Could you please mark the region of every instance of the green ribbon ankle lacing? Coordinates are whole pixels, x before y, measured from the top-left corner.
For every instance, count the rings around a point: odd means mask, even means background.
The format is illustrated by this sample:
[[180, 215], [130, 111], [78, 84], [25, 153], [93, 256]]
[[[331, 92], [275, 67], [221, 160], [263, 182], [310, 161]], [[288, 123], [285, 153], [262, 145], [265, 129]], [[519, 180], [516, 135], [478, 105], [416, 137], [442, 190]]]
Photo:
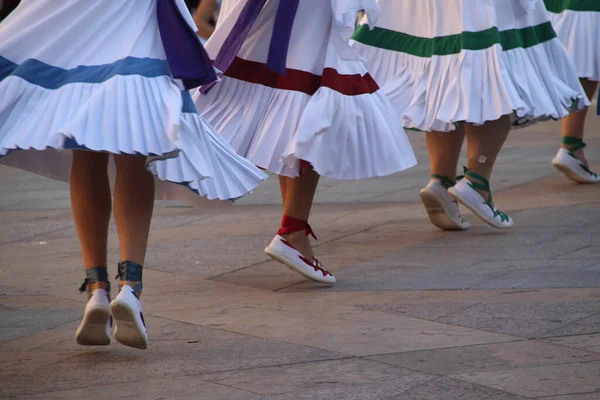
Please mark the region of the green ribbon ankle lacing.
[[562, 141], [563, 145], [570, 146], [566, 149], [569, 155], [574, 158], [579, 162], [581, 168], [593, 177], [598, 179], [598, 175], [590, 170], [587, 166], [580, 161], [574, 153], [579, 150], [583, 149], [587, 146], [580, 138], [567, 136], [563, 136]]
[[488, 180], [482, 176], [474, 172], [470, 171], [469, 172], [465, 166], [465, 176], [478, 181], [479, 182], [473, 182], [469, 180], [468, 183], [473, 189], [475, 189], [487, 192], [489, 194], [488, 199], [484, 204], [488, 205], [494, 214], [494, 218], [500, 217], [501, 222], [508, 222], [510, 219], [508, 215], [498, 210], [496, 207], [492, 206], [492, 196], [490, 186]]

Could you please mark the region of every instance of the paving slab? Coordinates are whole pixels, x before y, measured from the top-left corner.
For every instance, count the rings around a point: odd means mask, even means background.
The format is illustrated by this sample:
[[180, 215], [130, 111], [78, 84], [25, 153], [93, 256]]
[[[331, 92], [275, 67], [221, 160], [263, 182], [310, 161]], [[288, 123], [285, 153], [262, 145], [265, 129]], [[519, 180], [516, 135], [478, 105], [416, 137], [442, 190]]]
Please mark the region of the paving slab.
[[[340, 358], [348, 357], [342, 354], [309, 347], [279, 342], [166, 320], [150, 316], [145, 316], [151, 340], [151, 347], [145, 351], [131, 349], [117, 343], [106, 347], [94, 347], [91, 351], [77, 352], [75, 357], [71, 357], [53, 365], [52, 369], [45, 369], [43, 374], [39, 373], [40, 364], [23, 359], [18, 367], [19, 373], [6, 375], [5, 381], [0, 388], [0, 397], [43, 393], [61, 390], [66, 390], [89, 385], [89, 377], [94, 375], [94, 386], [98, 386], [215, 372]], [[3, 354], [21, 354], [21, 352], [8, 352]], [[73, 332], [63, 332], [72, 337]]]
[[529, 397], [537, 397], [596, 392], [600, 398], [600, 383], [598, 379], [600, 375], [600, 362], [579, 363], [523, 368], [508, 370], [455, 375], [454, 377], [469, 382]]
[[[46, 330], [43, 330], [21, 337], [0, 344], [0, 352], [5, 352], [9, 358], [11, 352], [35, 355], [35, 354], [42, 355], [47, 352], [70, 352], [74, 355], [78, 355], [82, 352], [91, 351], [104, 348], [101, 346], [82, 347], [75, 342], [75, 334], [80, 322], [79, 318], [78, 320]], [[26, 370], [34, 368], [37, 363], [23, 363], [22, 368]]]
[[485, 387], [446, 377], [441, 377], [430, 381], [406, 392], [390, 398], [397, 400], [431, 400], [435, 399], [454, 400], [526, 400], [523, 397], [513, 394]]
[[0, 379], [5, 380], [14, 379], [15, 376], [25, 375], [34, 371], [38, 371], [52, 368], [52, 366], [61, 362], [77, 356], [83, 353], [83, 351], [57, 351], [31, 352], [17, 352], [13, 351], [7, 352], [0, 350]]
[[32, 213], [10, 213], [3, 211], [0, 212], [0, 217], [3, 222], [3, 228], [0, 234], [0, 244], [6, 244], [28, 240], [33, 241], [36, 237], [60, 231], [66, 230], [73, 227], [73, 223], [70, 211], [62, 210], [57, 211]]
[[34, 395], [22, 396], [17, 396], [16, 399], [47, 400], [78, 400], [84, 398], [125, 399], [159, 400], [195, 400], [200, 399], [223, 400], [246, 400], [254, 394], [203, 381], [195, 377], [178, 377], [167, 379], [156, 379], [116, 384], [95, 385], [79, 389], [46, 392]]
[[354, 358], [338, 360], [306, 363], [254, 369], [247, 369], [222, 373], [203, 375], [199, 378], [204, 380], [260, 394], [268, 395], [330, 389], [347, 386], [365, 385], [378, 382], [387, 381], [414, 375], [427, 375], [408, 369], [395, 367], [377, 362]]
[[569, 347], [600, 353], [600, 332], [595, 334], [589, 334], [568, 336], [554, 337], [545, 338], [541, 339], [547, 342]]
[[405, 377], [373, 383], [350, 385], [335, 388], [323, 389], [316, 389], [291, 393], [287, 393], [267, 396], [259, 396], [255, 398], [249, 398], [249, 400], [335, 400], [339, 399], [350, 400], [387, 400], [392, 398], [396, 395], [402, 395], [411, 389], [418, 387], [433, 379], [432, 377], [424, 375], [412, 375]]
[[540, 399], [551, 400], [597, 400], [599, 397], [598, 392], [592, 392], [588, 393], [584, 393], [567, 395], [554, 396], [546, 397], [539, 397], [535, 399], [542, 400]]
[[[596, 259], [572, 261], [549, 259], [547, 253], [540, 254], [538, 259], [529, 259], [514, 261], [505, 261], [501, 258], [513, 258], [510, 253], [505, 253], [492, 261], [490, 252], [473, 254], [461, 249], [451, 250], [427, 247], [409, 249], [377, 259], [346, 266], [335, 274], [340, 277], [340, 283], [328, 288], [318, 287], [309, 282], [303, 283], [285, 288], [287, 292], [324, 290], [339, 291], [384, 290], [398, 290], [489, 289], [585, 287], [600, 285], [600, 275], [595, 267]], [[553, 246], [549, 244], [544, 247], [549, 249]], [[554, 247], [556, 254], [561, 253]]]
[[82, 314], [81, 309], [41, 309], [35, 310], [11, 309], [7, 307], [0, 307], [0, 343], [5, 342], [29, 335], [40, 331], [50, 329], [69, 322], [79, 320]]
[[464, 311], [478, 304], [491, 304], [524, 303], [538, 304], [548, 302], [598, 302], [600, 298], [600, 290], [593, 288], [573, 290], [566, 288], [560, 289], [524, 289], [446, 290], [424, 291], [406, 291], [397, 293], [406, 293], [397, 299], [390, 298], [387, 302], [377, 302], [365, 303], [357, 300], [354, 304], [360, 308], [416, 317], [429, 320], [438, 320], [443, 317], [452, 315], [460, 311]]
[[239, 333], [308, 346], [359, 356], [397, 352], [518, 340], [512, 336], [379, 312], [371, 312], [344, 306], [338, 306], [321, 301], [305, 302], [281, 301], [272, 304], [249, 307], [239, 307], [211, 308], [170, 312], [169, 317], [195, 324], [201, 324]]
[[582, 350], [578, 351], [572, 348], [535, 341], [528, 340], [505, 343], [499, 343], [429, 350], [372, 356], [367, 359], [407, 368], [411, 368], [428, 373], [445, 376], [458, 374], [522, 368], [535, 366], [563, 364], [577, 362], [596, 361], [600, 360], [597, 353]]
[[542, 336], [550, 337], [559, 336], [580, 335], [592, 333], [600, 333], [600, 313], [581, 319], [571, 323], [566, 324], [556, 329], [546, 333]]
[[438, 321], [456, 325], [471, 327], [477, 329], [487, 330], [527, 338], [534, 338], [545, 334], [558, 328], [599, 312], [600, 303], [593, 301], [588, 302], [556, 302], [538, 303], [522, 302], [479, 304], [439, 319]]

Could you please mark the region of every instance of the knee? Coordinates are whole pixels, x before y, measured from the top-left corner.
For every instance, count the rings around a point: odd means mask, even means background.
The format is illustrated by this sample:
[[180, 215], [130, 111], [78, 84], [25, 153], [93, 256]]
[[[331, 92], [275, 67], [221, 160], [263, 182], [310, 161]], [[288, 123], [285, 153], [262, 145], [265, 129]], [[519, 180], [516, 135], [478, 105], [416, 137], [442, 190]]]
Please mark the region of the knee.
[[146, 157], [142, 156], [124, 155], [116, 155], [114, 156], [117, 173], [120, 176], [130, 177], [134, 179], [139, 179], [147, 175], [150, 176], [152, 175], [147, 171], [146, 166]]
[[107, 153], [89, 151], [75, 150], [73, 152], [72, 170], [84, 173], [97, 173], [99, 172], [106, 173], [109, 160], [109, 154]]

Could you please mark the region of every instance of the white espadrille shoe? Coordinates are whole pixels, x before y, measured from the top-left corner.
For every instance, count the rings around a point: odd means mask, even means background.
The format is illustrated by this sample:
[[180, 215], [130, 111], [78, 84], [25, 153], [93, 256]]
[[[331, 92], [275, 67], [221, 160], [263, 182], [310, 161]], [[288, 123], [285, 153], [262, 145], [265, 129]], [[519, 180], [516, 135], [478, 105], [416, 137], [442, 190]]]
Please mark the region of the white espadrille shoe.
[[430, 220], [432, 224], [440, 229], [452, 231], [459, 230], [465, 230], [470, 228], [470, 224], [461, 217], [458, 204], [448, 192], [448, 188], [452, 187], [455, 183], [448, 178], [434, 174], [428, 184], [420, 192], [420, 198], [428, 214]]
[[265, 249], [265, 253], [286, 266], [290, 269], [314, 281], [330, 284], [336, 283], [336, 279], [331, 273], [324, 269], [322, 265], [316, 258], [311, 262], [305, 257], [290, 243], [280, 235], [276, 235], [271, 242]]
[[[89, 346], [101, 346], [110, 344], [112, 337], [112, 319], [110, 313], [110, 283], [108, 279], [107, 268], [104, 266], [97, 266], [97, 267], [86, 269], [86, 278], [79, 289], [80, 293], [87, 292], [88, 298], [84, 311], [83, 318], [76, 332], [76, 340], [78, 344]], [[90, 284], [100, 283], [104, 283], [106, 289], [101, 288], [91, 291]]]
[[127, 346], [140, 349], [146, 349], [148, 346], [148, 337], [140, 301], [134, 291], [130, 286], [123, 286], [117, 296], [110, 304], [110, 308], [114, 321], [115, 326], [114, 333], [114, 338], [120, 343]]
[[108, 292], [104, 289], [99, 288], [92, 292], [85, 307], [83, 318], [76, 332], [76, 340], [79, 345], [95, 346], [110, 345], [112, 337], [112, 328], [110, 312], [110, 300]]
[[[511, 228], [514, 224], [512, 218], [506, 214], [498, 210], [495, 205], [492, 205], [492, 198], [489, 183], [483, 176], [473, 172], [467, 171], [465, 178], [461, 180], [454, 186], [447, 191], [460, 203], [468, 208], [482, 220], [491, 226], [500, 229], [504, 229]], [[478, 193], [476, 189], [482, 190], [490, 193], [487, 201]], [[469, 181], [466, 177], [476, 180], [476, 182]]]
[[557, 154], [552, 161], [553, 166], [574, 182], [584, 184], [589, 184], [600, 183], [600, 176], [592, 171], [575, 156], [574, 152], [581, 149], [585, 148], [586, 144], [579, 138], [571, 137], [565, 136], [567, 137], [563, 137], [563, 144], [571, 146], [568, 149], [564, 148], [560, 148]]

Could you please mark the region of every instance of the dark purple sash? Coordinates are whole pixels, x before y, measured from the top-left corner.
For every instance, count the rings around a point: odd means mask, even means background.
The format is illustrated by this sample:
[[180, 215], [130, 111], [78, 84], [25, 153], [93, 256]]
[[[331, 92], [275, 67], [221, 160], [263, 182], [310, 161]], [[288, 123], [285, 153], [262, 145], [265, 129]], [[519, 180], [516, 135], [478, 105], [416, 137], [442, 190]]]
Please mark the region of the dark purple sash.
[[[280, 0], [275, 19], [266, 67], [284, 76], [286, 72], [286, 61], [293, 24], [300, 0]], [[267, 0], [248, 0], [242, 10], [231, 31], [225, 40], [214, 62], [214, 66], [224, 74], [232, 63], [239, 52], [259, 14], [262, 10]], [[204, 94], [208, 93], [215, 83], [215, 82], [203, 86], [200, 90]]]
[[185, 88], [190, 89], [214, 82], [218, 79], [211, 62], [196, 33], [189, 26], [180, 12], [174, 0], [157, 0], [157, 16], [160, 33], [170, 70], [173, 78], [182, 80]]
[[276, 15], [269, 51], [266, 67], [271, 70], [277, 72], [283, 76], [286, 72], [286, 62], [293, 24], [299, 4], [299, 0], [280, 0]]

